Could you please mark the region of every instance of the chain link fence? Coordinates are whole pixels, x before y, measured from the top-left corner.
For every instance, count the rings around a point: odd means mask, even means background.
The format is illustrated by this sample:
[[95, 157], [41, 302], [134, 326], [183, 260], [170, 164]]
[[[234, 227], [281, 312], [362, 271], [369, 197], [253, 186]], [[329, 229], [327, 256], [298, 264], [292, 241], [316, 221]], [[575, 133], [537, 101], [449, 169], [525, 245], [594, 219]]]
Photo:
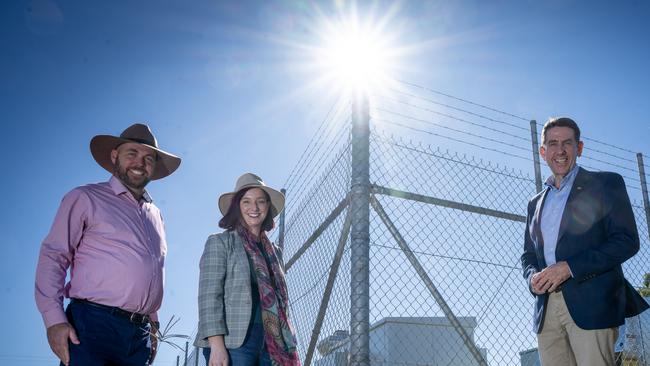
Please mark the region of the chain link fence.
[[[367, 185], [369, 202], [367, 247], [353, 256], [351, 237], [359, 214], [350, 209], [355, 182], [354, 131], [354, 107], [341, 102], [331, 111], [287, 181], [287, 207], [284, 214], [285, 230], [273, 236], [283, 244], [292, 318], [297, 332], [300, 356], [304, 365], [333, 366], [353, 364], [421, 366], [500, 365], [539, 365], [536, 336], [532, 330], [533, 297], [527, 289], [520, 266], [527, 202], [538, 191], [541, 177], [532, 136], [539, 133], [540, 125], [489, 107], [410, 84], [370, 111], [369, 155]], [[603, 142], [586, 138], [585, 154], [578, 163], [589, 169], [617, 171], [625, 177], [641, 240], [641, 251], [623, 265], [625, 276], [637, 289], [645, 288], [644, 275], [650, 271], [650, 247], [647, 217], [648, 212], [638, 168], [646, 166], [632, 157], [632, 152]], [[622, 365], [650, 365], [650, 315], [646, 313], [626, 321], [617, 344], [617, 362]], [[195, 351], [189, 353], [187, 365], [205, 365], [202, 356], [197, 360]], [[448, 98], [444, 103], [432, 96]], [[369, 359], [354, 357], [366, 353]], [[367, 278], [358, 274], [367, 270]], [[463, 123], [472, 129], [458, 127]], [[367, 261], [365, 266], [354, 261]], [[365, 312], [366, 318], [356, 315]]]

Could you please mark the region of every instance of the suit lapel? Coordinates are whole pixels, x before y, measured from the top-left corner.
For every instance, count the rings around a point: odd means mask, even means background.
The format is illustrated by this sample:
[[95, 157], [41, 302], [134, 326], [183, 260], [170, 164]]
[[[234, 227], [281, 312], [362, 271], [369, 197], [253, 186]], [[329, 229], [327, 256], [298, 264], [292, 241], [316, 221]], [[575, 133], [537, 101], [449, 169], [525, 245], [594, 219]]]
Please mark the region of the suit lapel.
[[573, 204], [575, 201], [585, 189], [586, 183], [588, 176], [587, 171], [579, 167], [568, 198], [563, 213], [558, 233], [557, 246], [558, 248], [560, 244], [570, 220], [574, 215]]
[[[233, 243], [232, 249], [232, 253], [235, 260], [241, 263], [245, 270], [244, 274], [248, 275], [250, 272], [250, 266], [247, 255], [243, 240], [237, 232], [235, 230], [231, 231], [232, 245]], [[236, 266], [232, 268], [237, 268]]]
[[542, 192], [540, 197], [537, 202], [533, 219], [533, 228], [535, 235], [536, 239], [536, 248], [542, 250], [544, 245], [543, 241], [543, 237], [541, 229], [541, 216], [544, 203], [548, 193], [549, 189], [547, 186], [543, 192]]

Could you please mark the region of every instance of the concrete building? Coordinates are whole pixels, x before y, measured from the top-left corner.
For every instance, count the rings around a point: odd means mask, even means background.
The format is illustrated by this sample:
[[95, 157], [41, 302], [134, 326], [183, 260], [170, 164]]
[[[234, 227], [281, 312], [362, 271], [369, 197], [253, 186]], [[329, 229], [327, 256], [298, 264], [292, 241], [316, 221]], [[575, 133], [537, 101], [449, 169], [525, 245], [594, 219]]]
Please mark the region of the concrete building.
[[[370, 326], [370, 356], [372, 365], [417, 366], [470, 366], [478, 364], [456, 331], [447, 319], [443, 317], [392, 317], [382, 319]], [[347, 364], [349, 345], [349, 336], [347, 331], [338, 331], [320, 342], [317, 347], [322, 357], [313, 363], [317, 366], [342, 366]], [[477, 324], [474, 317], [462, 317], [457, 319], [473, 341], [474, 337], [474, 329]], [[487, 360], [487, 351], [483, 348], [478, 348], [480, 354]]]

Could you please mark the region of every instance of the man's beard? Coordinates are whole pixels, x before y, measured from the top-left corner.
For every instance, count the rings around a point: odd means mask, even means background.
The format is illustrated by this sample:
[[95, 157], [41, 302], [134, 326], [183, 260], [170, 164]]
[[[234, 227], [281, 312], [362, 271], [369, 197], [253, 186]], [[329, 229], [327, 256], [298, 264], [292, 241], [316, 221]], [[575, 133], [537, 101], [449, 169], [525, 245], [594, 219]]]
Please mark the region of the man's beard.
[[[114, 174], [118, 177], [123, 184], [129, 188], [137, 190], [143, 189], [150, 181], [150, 180], [147, 176], [143, 175], [142, 180], [138, 182], [134, 182], [128, 175], [126, 169], [122, 168], [119, 162], [119, 159], [116, 159], [115, 164], [114, 170]], [[144, 167], [142, 170], [144, 171]]]

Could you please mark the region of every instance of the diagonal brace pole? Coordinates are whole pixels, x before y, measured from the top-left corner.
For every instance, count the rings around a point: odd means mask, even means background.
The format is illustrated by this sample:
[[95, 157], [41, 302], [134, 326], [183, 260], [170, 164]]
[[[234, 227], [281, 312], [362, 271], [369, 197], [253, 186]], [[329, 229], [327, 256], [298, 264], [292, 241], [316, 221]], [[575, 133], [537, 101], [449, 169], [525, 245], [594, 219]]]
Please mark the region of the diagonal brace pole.
[[347, 206], [349, 201], [349, 196], [346, 196], [328, 216], [314, 232], [288, 261], [285, 265], [285, 273], [288, 272], [291, 267], [309, 248], [327, 228], [338, 216]]
[[463, 341], [465, 345], [476, 360], [480, 366], [487, 366], [487, 363], [473, 341], [470, 338], [447, 303], [415, 256], [406, 242], [373, 193], [370, 197], [370, 202], [375, 211], [379, 216], [390, 232], [411, 264], [434, 298], [452, 325]]
[[304, 364], [306, 366], [310, 366], [311, 364], [316, 343], [320, 335], [322, 325], [330, 299], [332, 290], [336, 279], [347, 240], [350, 232], [351, 224], [350, 210], [348, 209], [337, 248], [330, 270], [326, 286], [313, 329]]

